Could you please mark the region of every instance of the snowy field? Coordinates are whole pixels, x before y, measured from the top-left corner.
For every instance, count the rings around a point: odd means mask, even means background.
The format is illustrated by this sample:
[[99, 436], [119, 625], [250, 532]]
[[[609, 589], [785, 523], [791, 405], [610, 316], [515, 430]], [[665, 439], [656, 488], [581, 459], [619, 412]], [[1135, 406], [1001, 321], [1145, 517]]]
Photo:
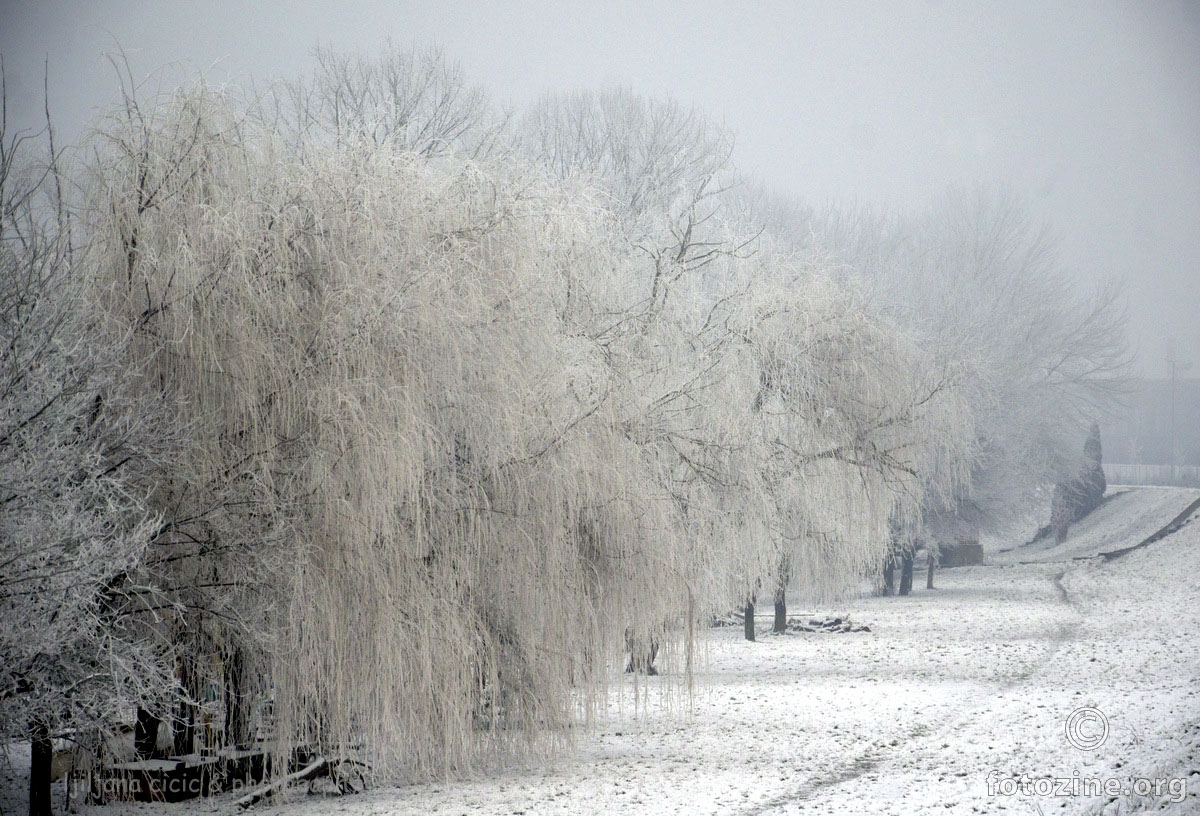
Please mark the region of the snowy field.
[[[256, 807], [252, 813], [316, 816], [320, 814], [777, 814], [951, 814], [1200, 813], [1200, 519], [1167, 538], [1110, 563], [1091, 555], [1137, 543], [1176, 517], [1200, 491], [1138, 487], [1117, 495], [1078, 526], [1063, 547], [1039, 545], [990, 552], [986, 566], [941, 571], [931, 592], [919, 573], [911, 598], [859, 598], [832, 609], [792, 610], [796, 616], [840, 614], [871, 629], [861, 633], [768, 635], [770, 616], [761, 617], [759, 642], [744, 642], [739, 627], [705, 632], [707, 654], [689, 714], [687, 697], [664, 706], [658, 678], [643, 679], [638, 707], [629, 688], [614, 690], [610, 714], [576, 751], [550, 767], [527, 768], [469, 781], [376, 790], [354, 797], [322, 799], [294, 791], [281, 805]], [[186, 805], [79, 807], [84, 814], [234, 813], [232, 795]], [[1067, 795], [1073, 786], [1106, 785], [1129, 789], [1134, 779], [1146, 781], [1150, 794]], [[1087, 708], [1073, 719], [1075, 742], [1084, 743], [1105, 739], [1086, 750], [1068, 741], [1066, 729], [1073, 712]]]

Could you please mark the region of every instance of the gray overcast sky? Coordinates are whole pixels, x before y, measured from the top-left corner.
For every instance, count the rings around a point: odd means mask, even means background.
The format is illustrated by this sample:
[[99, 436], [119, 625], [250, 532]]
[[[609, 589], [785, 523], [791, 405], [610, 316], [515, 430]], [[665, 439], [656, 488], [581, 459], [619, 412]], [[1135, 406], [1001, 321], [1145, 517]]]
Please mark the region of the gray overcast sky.
[[735, 160], [742, 169], [814, 203], [836, 201], [917, 206], [950, 184], [1005, 184], [1051, 221], [1061, 240], [1061, 260], [1089, 283], [1105, 276], [1125, 279], [1134, 333], [1146, 374], [1163, 375], [1168, 336], [1175, 336], [1178, 357], [1200, 365], [1200, 5], [1183, 2], [1051, 2], [1047, 1], [875, 3], [814, 2], [496, 3], [470, 2], [184, 2], [0, 0], [0, 47], [8, 72], [10, 119], [27, 122], [41, 109], [42, 60], [49, 56], [51, 101], [62, 133], [78, 134], [91, 106], [110, 100], [117, 82], [103, 55], [119, 42], [128, 52], [136, 76], [177, 60], [213, 79], [291, 77], [308, 70], [311, 48], [318, 43], [372, 52], [386, 36], [401, 44], [439, 43], [500, 101], [519, 105], [546, 90], [623, 85], [650, 94], [668, 93], [726, 123], [738, 136]]

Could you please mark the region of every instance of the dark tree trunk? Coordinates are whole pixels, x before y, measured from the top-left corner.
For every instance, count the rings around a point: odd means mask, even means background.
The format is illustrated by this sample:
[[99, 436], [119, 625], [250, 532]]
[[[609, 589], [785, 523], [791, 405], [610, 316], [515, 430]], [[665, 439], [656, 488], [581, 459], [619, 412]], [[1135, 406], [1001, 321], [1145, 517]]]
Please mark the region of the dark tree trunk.
[[654, 665], [657, 655], [659, 647], [656, 638], [651, 638], [649, 646], [649, 650], [646, 656], [645, 665], [645, 673], [650, 676], [658, 675], [658, 673]]
[[248, 721], [246, 707], [246, 695], [245, 658], [241, 648], [235, 646], [226, 656], [224, 667], [225, 730], [224, 739], [227, 746], [236, 747], [247, 742], [248, 736]]
[[634, 634], [633, 626], [625, 626], [625, 648], [629, 650], [629, 662], [625, 666], [625, 674], [658, 674], [659, 670], [654, 667], [654, 661], [659, 655], [659, 638], [652, 635], [648, 639]]
[[912, 553], [908, 552], [903, 557], [901, 564], [901, 577], [898, 595], [902, 596], [906, 596], [911, 593], [913, 578], [913, 564], [914, 558]]
[[926, 588], [930, 590], [934, 589], [934, 574], [938, 560], [938, 548], [931, 545], [927, 550], [928, 555], [927, 576], [927, 584]]
[[42, 723], [37, 723], [34, 728], [31, 741], [31, 758], [29, 790], [29, 816], [52, 816], [51, 792], [51, 783], [53, 748], [49, 727]]
[[887, 596], [891, 596], [894, 592], [895, 587], [894, 576], [895, 561], [890, 554], [885, 561], [883, 572], [883, 595]]
[[139, 707], [137, 711], [135, 729], [135, 753], [141, 759], [148, 759], [153, 757], [156, 751], [160, 721], [149, 711]]
[[755, 623], [754, 619], [755, 611], [755, 599], [752, 597], [747, 600], [744, 612], [744, 633], [745, 639], [752, 642], [756, 640], [755, 633]]
[[179, 678], [184, 697], [179, 704], [175, 717], [173, 741], [173, 751], [175, 755], [187, 755], [195, 752], [195, 746], [197, 719], [197, 707], [192, 701], [199, 697], [198, 680], [194, 658], [185, 652], [181, 657]]
[[787, 626], [787, 612], [785, 588], [781, 586], [776, 589], [774, 597], [774, 617], [773, 632], [778, 633], [782, 633], [786, 632]]
[[779, 569], [776, 581], [776, 588], [774, 596], [774, 614], [773, 631], [780, 634], [787, 631], [787, 617], [786, 590], [791, 577], [791, 563], [789, 555], [785, 555], [780, 558]]
[[641, 637], [635, 636], [633, 627], [627, 627], [625, 634], [626, 647], [629, 652], [629, 659], [625, 671], [627, 673], [638, 673], [653, 676], [658, 674], [654, 664], [658, 653], [659, 645], [656, 637], [652, 636], [647, 640]]
[[196, 725], [195, 708], [188, 701], [179, 702], [179, 707], [175, 719], [173, 737], [173, 753], [178, 756], [188, 755], [194, 752]]

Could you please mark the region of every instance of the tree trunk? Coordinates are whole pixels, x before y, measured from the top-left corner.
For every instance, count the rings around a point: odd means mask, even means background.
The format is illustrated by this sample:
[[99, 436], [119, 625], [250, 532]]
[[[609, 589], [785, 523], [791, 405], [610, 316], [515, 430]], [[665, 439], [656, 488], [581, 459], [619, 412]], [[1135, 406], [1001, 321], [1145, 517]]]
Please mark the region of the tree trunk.
[[173, 753], [179, 756], [191, 754], [196, 750], [195, 746], [197, 719], [197, 706], [191, 701], [198, 699], [199, 693], [194, 658], [185, 652], [181, 656], [179, 671], [180, 686], [183, 692], [183, 697], [178, 706], [174, 724]]
[[160, 721], [149, 711], [139, 707], [137, 710], [135, 730], [135, 752], [139, 759], [147, 759], [152, 758], [156, 751]]
[[756, 640], [755, 633], [755, 620], [754, 622], [755, 607], [754, 598], [752, 597], [747, 600], [744, 612], [744, 633], [745, 639], [752, 642]]
[[174, 724], [173, 743], [173, 755], [182, 756], [193, 753], [195, 742], [195, 718], [194, 707], [186, 702], [181, 702]]
[[29, 790], [29, 816], [52, 816], [51, 789], [53, 746], [49, 728], [44, 723], [37, 723], [34, 727], [31, 742], [31, 758]]
[[895, 563], [893, 557], [889, 554], [885, 562], [883, 570], [883, 595], [890, 596], [894, 593], [894, 573]]
[[928, 555], [927, 576], [927, 584], [926, 588], [930, 590], [934, 589], [934, 574], [938, 559], [938, 551], [937, 547], [931, 545], [927, 550]]
[[779, 569], [776, 581], [776, 589], [774, 597], [774, 618], [773, 631], [780, 634], [786, 632], [787, 624], [786, 589], [791, 577], [791, 558], [787, 555], [780, 557]]
[[629, 659], [625, 671], [627, 673], [638, 673], [653, 676], [658, 674], [654, 664], [659, 647], [657, 637], [651, 636], [648, 640], [635, 635], [633, 627], [627, 627], [625, 634], [626, 647], [629, 652]]
[[659, 674], [654, 666], [659, 646], [656, 638], [651, 637], [646, 663], [646, 675], [653, 676]]
[[235, 646], [226, 656], [224, 664], [224, 686], [225, 720], [224, 742], [226, 746], [237, 747], [248, 741], [248, 720], [246, 706], [245, 658], [241, 648]]
[[914, 558], [912, 553], [908, 552], [904, 556], [901, 563], [901, 574], [900, 585], [898, 594], [905, 597], [911, 593], [913, 578], [913, 564]]

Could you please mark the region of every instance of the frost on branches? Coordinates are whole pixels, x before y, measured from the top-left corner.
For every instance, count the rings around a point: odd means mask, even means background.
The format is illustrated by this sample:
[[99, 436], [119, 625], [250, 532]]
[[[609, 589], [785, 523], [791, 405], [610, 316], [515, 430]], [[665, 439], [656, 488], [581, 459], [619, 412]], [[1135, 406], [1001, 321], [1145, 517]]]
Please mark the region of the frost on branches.
[[0, 739], [30, 739], [48, 755], [50, 738], [68, 731], [79, 744], [95, 749], [101, 736], [128, 720], [134, 704], [163, 710], [174, 686], [171, 656], [154, 633], [162, 617], [160, 596], [138, 573], [159, 521], [148, 506], [149, 473], [166, 449], [169, 436], [154, 403], [134, 395], [131, 378], [119, 361], [123, 338], [91, 312], [92, 301], [83, 272], [91, 261], [86, 247], [71, 247], [56, 158], [37, 160], [32, 151], [48, 149], [38, 136], [0, 132], [0, 543]]

